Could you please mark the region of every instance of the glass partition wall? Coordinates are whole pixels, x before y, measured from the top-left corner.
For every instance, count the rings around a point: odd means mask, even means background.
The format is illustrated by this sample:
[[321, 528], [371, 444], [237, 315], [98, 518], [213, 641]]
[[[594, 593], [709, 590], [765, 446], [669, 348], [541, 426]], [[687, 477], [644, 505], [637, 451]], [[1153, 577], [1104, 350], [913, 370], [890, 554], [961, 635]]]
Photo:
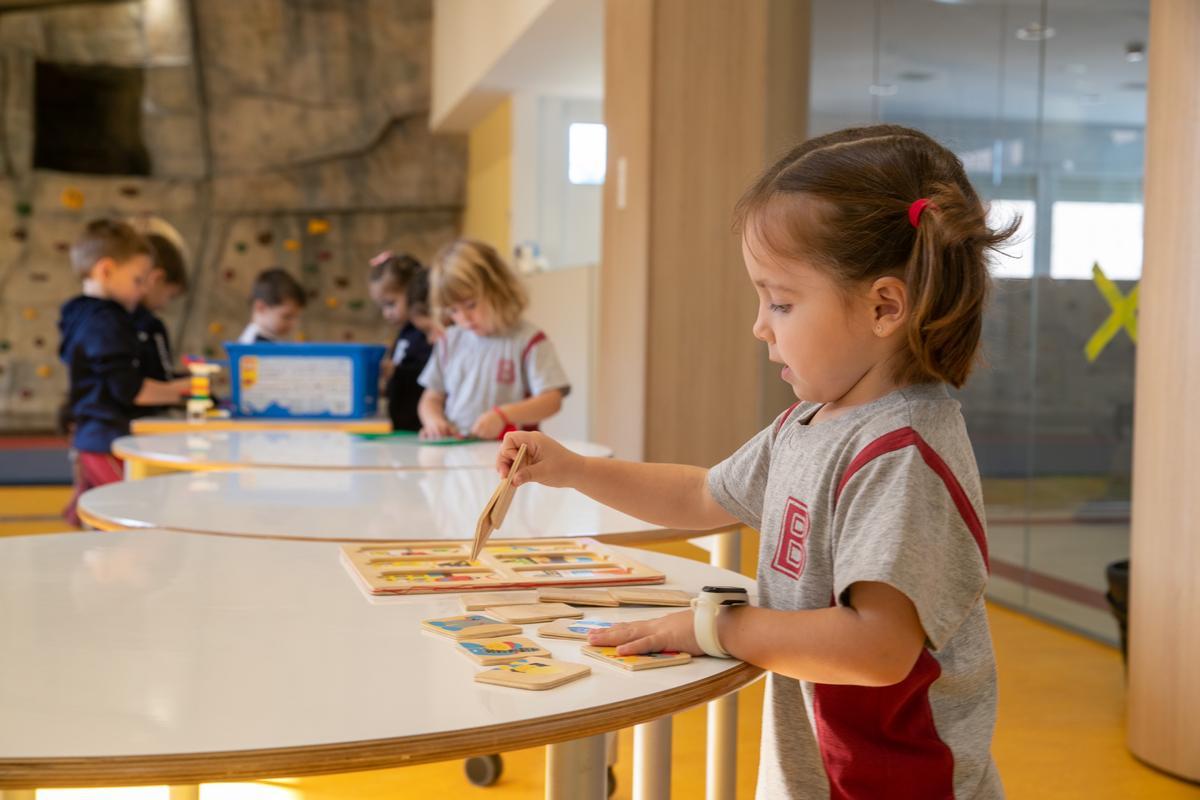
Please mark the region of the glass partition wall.
[[814, 0], [810, 134], [873, 121], [911, 125], [939, 138], [960, 156], [997, 221], [1022, 216], [1020, 238], [993, 266], [996, 283], [984, 330], [985, 364], [959, 394], [983, 477], [992, 561], [991, 597], [1107, 641], [1117, 641], [1117, 628], [1105, 599], [1105, 565], [1128, 556], [1137, 282], [1141, 272], [1143, 160], [1148, 0], [1044, 0], [1035, 3], [986, 0]]

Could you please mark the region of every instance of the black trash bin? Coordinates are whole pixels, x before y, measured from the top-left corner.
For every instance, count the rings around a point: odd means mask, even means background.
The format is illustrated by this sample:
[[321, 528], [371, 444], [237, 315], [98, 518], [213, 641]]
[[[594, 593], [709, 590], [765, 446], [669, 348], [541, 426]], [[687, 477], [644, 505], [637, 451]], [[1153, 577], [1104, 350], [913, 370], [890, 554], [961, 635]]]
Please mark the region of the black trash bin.
[[1130, 561], [1128, 559], [1110, 563], [1106, 568], [1108, 590], [1106, 597], [1119, 628], [1121, 647], [1123, 659], [1127, 664], [1128, 652], [1128, 629], [1129, 595]]

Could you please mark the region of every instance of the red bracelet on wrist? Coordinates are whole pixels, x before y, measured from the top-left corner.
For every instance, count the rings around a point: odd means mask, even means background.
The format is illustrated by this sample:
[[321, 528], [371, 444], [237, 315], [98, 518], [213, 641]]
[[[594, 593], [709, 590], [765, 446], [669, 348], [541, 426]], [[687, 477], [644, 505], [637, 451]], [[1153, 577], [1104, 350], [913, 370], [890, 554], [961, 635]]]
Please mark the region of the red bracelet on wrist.
[[509, 417], [503, 412], [499, 406], [493, 406], [492, 411], [499, 415], [505, 424], [506, 428], [511, 428], [516, 429]]

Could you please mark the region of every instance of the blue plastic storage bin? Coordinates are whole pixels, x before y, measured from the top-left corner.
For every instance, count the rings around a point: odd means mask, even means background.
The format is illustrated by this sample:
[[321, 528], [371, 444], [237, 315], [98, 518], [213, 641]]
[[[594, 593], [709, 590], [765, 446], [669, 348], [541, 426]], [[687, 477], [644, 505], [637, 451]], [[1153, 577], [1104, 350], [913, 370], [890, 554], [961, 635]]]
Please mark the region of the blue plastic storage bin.
[[351, 419], [373, 416], [377, 411], [380, 363], [387, 348], [380, 345], [328, 343], [239, 344], [230, 342], [224, 344], [230, 360], [233, 414], [240, 417]]

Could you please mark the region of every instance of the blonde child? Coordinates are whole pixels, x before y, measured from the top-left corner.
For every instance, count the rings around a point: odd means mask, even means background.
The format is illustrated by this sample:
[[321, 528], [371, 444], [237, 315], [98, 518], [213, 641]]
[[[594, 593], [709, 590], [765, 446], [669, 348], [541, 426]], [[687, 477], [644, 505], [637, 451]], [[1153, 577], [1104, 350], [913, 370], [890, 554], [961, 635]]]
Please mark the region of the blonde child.
[[270, 268], [259, 273], [254, 282], [251, 295], [251, 319], [237, 341], [243, 344], [270, 343], [287, 340], [292, 337], [307, 300], [303, 287], [286, 271], [280, 268]]
[[432, 351], [430, 340], [434, 327], [428, 304], [429, 284], [428, 269], [410, 255], [385, 251], [371, 258], [368, 285], [369, 293], [386, 321], [396, 327], [397, 332], [384, 372], [385, 380], [384, 395], [387, 400], [388, 411], [394, 430], [420, 431], [422, 425], [416, 410], [423, 390], [418, 381]]
[[460, 239], [445, 247], [435, 258], [430, 270], [430, 294], [436, 318], [448, 315], [454, 323], [437, 343], [419, 382], [425, 389], [418, 407], [424, 439], [468, 435], [484, 439], [498, 439], [508, 430], [535, 429], [538, 423], [558, 412], [571, 386], [545, 333], [521, 317], [528, 299], [516, 276], [491, 246], [469, 239]]
[[75, 456], [75, 491], [63, 515], [73, 524], [80, 524], [75, 507], [79, 495], [90, 488], [122, 480], [122, 462], [110, 453], [112, 441], [129, 433], [131, 420], [142, 407], [178, 404], [189, 389], [189, 379], [159, 380], [145, 376], [140, 368], [139, 343], [133, 314], [144, 298], [152, 261], [151, 245], [127, 223], [100, 218], [88, 224], [69, 252], [73, 269], [82, 282], [82, 293], [62, 306], [59, 324], [61, 337], [60, 356], [68, 370], [70, 383], [68, 403], [73, 426], [72, 446]]
[[766, 172], [745, 194], [737, 208], [744, 263], [760, 304], [753, 330], [800, 400], [725, 461], [710, 469], [578, 457], [541, 433], [507, 435], [497, 465], [505, 475], [520, 444], [529, 445], [528, 459], [513, 481], [570, 486], [639, 518], [677, 529], [707, 529], [741, 523], [761, 531], [757, 607], [701, 604], [690, 610], [593, 634], [591, 644], [618, 646], [622, 654], [667, 650], [730, 655], [770, 670], [757, 792], [759, 798], [998, 798], [1004, 794], [989, 748], [995, 720], [996, 674], [984, 601], [988, 562], [979, 474], [958, 405], [945, 387], [962, 385], [975, 362], [988, 283], [987, 254], [1013, 233], [989, 229], [982, 206], [957, 157], [922, 133], [895, 125], [839, 131], [801, 144]]

